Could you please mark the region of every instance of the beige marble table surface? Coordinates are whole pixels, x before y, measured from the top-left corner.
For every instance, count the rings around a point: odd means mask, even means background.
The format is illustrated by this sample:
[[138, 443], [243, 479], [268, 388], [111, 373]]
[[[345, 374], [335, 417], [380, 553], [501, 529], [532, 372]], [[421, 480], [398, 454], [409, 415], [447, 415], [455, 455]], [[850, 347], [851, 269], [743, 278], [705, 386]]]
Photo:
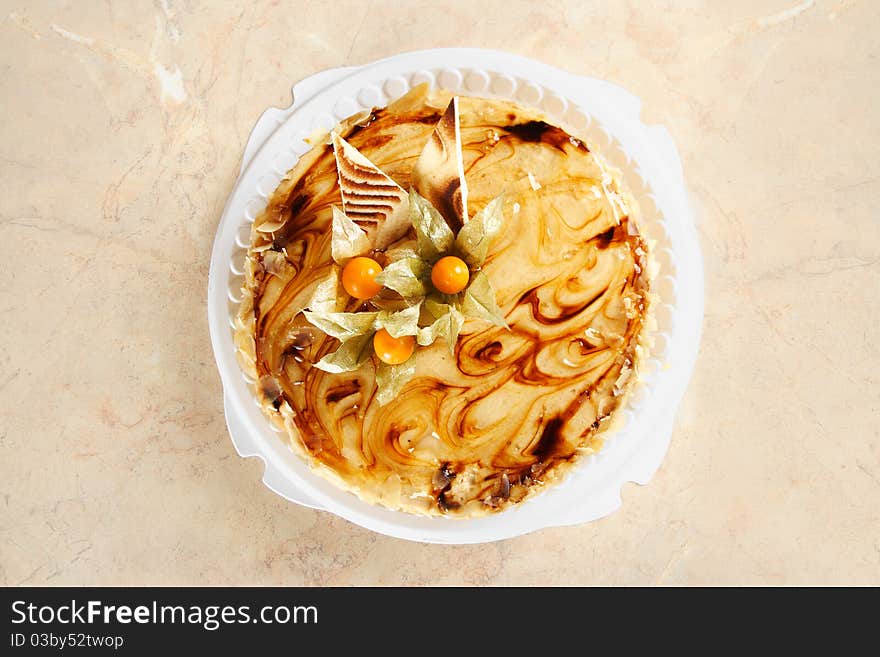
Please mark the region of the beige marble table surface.
[[[719, 584], [880, 583], [880, 329], [880, 39], [880, 5], [870, 1], [608, 2], [555, 1], [367, 2], [37, 2], [3, 0], [0, 15], [0, 186], [0, 449], [0, 584]], [[487, 545], [458, 547], [421, 545], [379, 536], [330, 515], [289, 504], [262, 486], [260, 462], [238, 458], [227, 435], [206, 320], [206, 281], [213, 234], [237, 172], [245, 140], [258, 115], [269, 105], [287, 106], [291, 83], [327, 67], [364, 63], [401, 51], [435, 46], [480, 46], [504, 49], [625, 86], [644, 99], [644, 116], [667, 126], [678, 143], [696, 210], [707, 276], [704, 334], [698, 366], [678, 416], [670, 451], [650, 486], [625, 486], [622, 510], [601, 521]]]

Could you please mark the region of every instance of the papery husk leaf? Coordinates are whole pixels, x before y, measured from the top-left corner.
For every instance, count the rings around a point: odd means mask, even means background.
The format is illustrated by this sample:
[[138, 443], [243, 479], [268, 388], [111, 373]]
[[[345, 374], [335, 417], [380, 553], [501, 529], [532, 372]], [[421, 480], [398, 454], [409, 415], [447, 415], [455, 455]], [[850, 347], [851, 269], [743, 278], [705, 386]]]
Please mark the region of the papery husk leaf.
[[392, 262], [375, 278], [376, 282], [399, 293], [404, 297], [409, 298], [423, 297], [428, 291], [426, 283], [430, 276], [430, 265], [419, 257], [407, 257]]
[[337, 373], [353, 371], [361, 367], [372, 356], [372, 343], [373, 333], [369, 332], [343, 342], [335, 352], [326, 355], [313, 366], [330, 373]]
[[487, 276], [482, 272], [477, 272], [472, 277], [470, 283], [466, 289], [461, 300], [459, 309], [466, 317], [486, 320], [498, 326], [507, 327], [505, 319], [496, 301], [495, 293]]
[[306, 307], [313, 312], [323, 314], [336, 312], [341, 308], [339, 287], [340, 289], [339, 271], [337, 267], [332, 267], [330, 274], [317, 285]]
[[394, 338], [398, 338], [405, 335], [416, 336], [419, 332], [419, 320], [421, 312], [421, 303], [417, 303], [407, 308], [396, 312], [382, 311], [378, 314], [376, 321], [376, 328], [385, 328], [388, 333]]
[[502, 201], [501, 197], [497, 197], [492, 200], [463, 226], [456, 237], [455, 246], [457, 251], [465, 262], [471, 267], [479, 267], [483, 265], [486, 259], [491, 242], [500, 231], [503, 224]]
[[391, 291], [390, 294], [383, 292], [376, 296], [370, 299], [370, 305], [381, 311], [397, 312], [411, 306], [410, 301]]
[[376, 369], [376, 374], [375, 378], [377, 386], [376, 400], [381, 407], [398, 397], [406, 383], [412, 379], [416, 371], [416, 357], [415, 353], [405, 362], [398, 365], [389, 365], [380, 361]]
[[454, 306], [429, 300], [425, 303], [429, 313], [434, 317], [434, 321], [428, 326], [419, 329], [417, 341], [420, 346], [428, 346], [441, 337], [445, 338], [451, 354], [454, 353], [456, 343], [465, 318]]
[[432, 206], [430, 202], [413, 189], [410, 193], [410, 220], [416, 232], [418, 243], [418, 251], [422, 259], [429, 260], [437, 257], [450, 250], [454, 242], [454, 235], [449, 226], [437, 210]]
[[353, 221], [341, 210], [337, 207], [333, 206], [331, 253], [334, 261], [341, 266], [346, 264], [349, 259], [367, 253], [371, 247], [371, 243], [365, 231]]
[[314, 311], [305, 311], [304, 315], [309, 322], [328, 335], [342, 341], [346, 341], [364, 334], [373, 330], [378, 312], [358, 312], [354, 313], [342, 312], [325, 313]]

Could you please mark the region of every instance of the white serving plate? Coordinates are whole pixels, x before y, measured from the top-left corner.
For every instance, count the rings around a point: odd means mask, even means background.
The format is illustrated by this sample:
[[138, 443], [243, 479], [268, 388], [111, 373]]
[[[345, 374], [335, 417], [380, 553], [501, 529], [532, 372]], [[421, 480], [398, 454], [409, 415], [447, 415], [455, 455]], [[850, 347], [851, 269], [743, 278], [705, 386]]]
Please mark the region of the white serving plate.
[[[303, 506], [326, 510], [375, 532], [410, 540], [451, 544], [488, 542], [517, 536], [546, 527], [580, 524], [608, 515], [620, 506], [620, 487], [628, 481], [646, 485], [660, 465], [670, 442], [674, 414], [689, 380], [698, 350], [703, 310], [703, 266], [678, 154], [669, 133], [661, 126], [645, 126], [639, 118], [641, 100], [620, 87], [598, 79], [577, 76], [526, 58], [497, 51], [455, 48], [408, 52], [360, 67], [332, 69], [307, 78], [292, 87], [293, 104], [285, 109], [270, 108], [258, 119], [246, 146], [239, 178], [226, 205], [215, 237], [208, 283], [208, 312], [213, 347], [223, 385], [226, 420], [235, 448], [242, 457], [258, 456], [265, 462], [264, 484], [280, 495]], [[608, 441], [600, 454], [587, 458], [562, 482], [504, 512], [477, 519], [427, 518], [371, 505], [316, 475], [285, 443], [257, 405], [252, 381], [245, 377], [236, 361], [232, 324], [241, 296], [243, 266], [251, 225], [285, 173], [309, 147], [304, 140], [318, 128], [328, 128], [361, 109], [383, 105], [424, 81], [465, 94], [502, 97], [541, 109], [623, 172], [625, 183], [641, 205], [641, 230], [656, 242], [654, 253], [661, 268], [654, 287], [658, 295], [656, 343], [637, 389], [623, 413], [624, 424]]]

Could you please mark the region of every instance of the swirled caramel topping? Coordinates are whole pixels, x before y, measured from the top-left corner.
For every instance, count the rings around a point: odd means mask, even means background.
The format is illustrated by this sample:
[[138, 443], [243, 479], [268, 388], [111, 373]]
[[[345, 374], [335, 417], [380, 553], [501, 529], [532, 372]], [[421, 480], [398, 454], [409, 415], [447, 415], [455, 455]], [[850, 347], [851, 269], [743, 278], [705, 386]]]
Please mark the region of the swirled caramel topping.
[[[453, 354], [440, 342], [418, 351], [417, 372], [392, 403], [376, 404], [375, 367], [370, 361], [356, 371], [333, 375], [311, 366], [339, 344], [307, 323], [300, 312], [331, 267], [331, 209], [342, 202], [332, 146], [317, 145], [288, 174], [255, 224], [249, 256], [248, 278], [236, 335], [242, 366], [258, 380], [258, 393], [266, 413], [285, 428], [292, 447], [324, 475], [368, 501], [416, 513], [467, 516], [504, 509], [561, 476], [579, 455], [595, 453], [634, 379], [642, 356], [640, 343], [649, 309], [648, 247], [633, 224], [631, 203], [603, 164], [580, 142], [536, 113], [504, 101], [461, 97], [458, 105], [462, 159], [471, 216], [503, 193], [504, 228], [491, 244], [484, 268], [510, 328], [468, 319]], [[337, 132], [404, 190], [414, 184], [413, 172], [451, 96], [418, 89], [387, 108], [373, 111], [366, 123], [344, 122]], [[411, 231], [374, 256], [385, 265], [396, 249], [413, 243]], [[347, 310], [372, 309], [369, 302], [348, 300]]]

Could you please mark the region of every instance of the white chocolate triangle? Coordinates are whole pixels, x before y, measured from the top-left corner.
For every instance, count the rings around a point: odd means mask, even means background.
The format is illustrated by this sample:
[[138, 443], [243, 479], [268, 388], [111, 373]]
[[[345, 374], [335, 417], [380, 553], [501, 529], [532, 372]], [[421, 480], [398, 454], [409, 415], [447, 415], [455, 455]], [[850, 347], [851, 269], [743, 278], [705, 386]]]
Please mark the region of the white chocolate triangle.
[[408, 195], [403, 189], [353, 146], [334, 132], [332, 138], [344, 213], [365, 231], [370, 241], [372, 248], [378, 250], [384, 249], [405, 234], [410, 225], [408, 215]]
[[467, 185], [464, 173], [459, 114], [459, 97], [453, 97], [422, 151], [413, 171], [413, 188], [436, 208], [456, 233], [468, 221], [467, 198]]

